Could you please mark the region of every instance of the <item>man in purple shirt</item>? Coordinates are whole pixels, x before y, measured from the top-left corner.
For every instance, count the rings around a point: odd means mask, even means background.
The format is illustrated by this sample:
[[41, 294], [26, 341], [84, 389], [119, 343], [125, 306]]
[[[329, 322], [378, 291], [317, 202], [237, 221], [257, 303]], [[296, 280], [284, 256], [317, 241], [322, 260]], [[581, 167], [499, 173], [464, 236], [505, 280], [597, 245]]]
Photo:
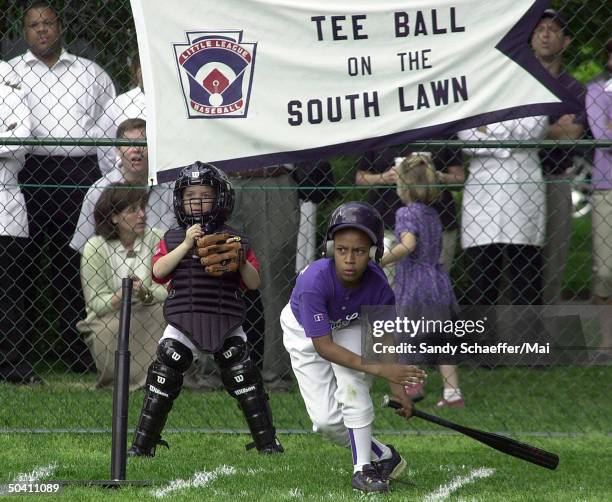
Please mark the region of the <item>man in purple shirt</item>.
[[403, 404], [399, 414], [407, 418], [411, 416], [412, 404], [403, 386], [420, 384], [425, 376], [424, 372], [413, 366], [398, 364], [364, 364], [361, 355], [361, 306], [366, 305], [395, 305], [394, 295], [378, 262], [383, 254], [384, 225], [380, 215], [369, 203], [351, 202], [339, 206], [331, 215], [326, 236], [327, 258], [317, 260], [302, 271], [298, 277], [289, 302], [282, 312], [280, 319], [285, 347], [289, 353], [293, 369], [314, 430], [320, 432], [333, 442], [344, 447], [351, 446], [354, 472], [352, 479], [353, 488], [366, 492], [387, 492], [389, 480], [398, 477], [407, 464], [392, 446], [382, 444], [372, 436], [371, 425], [374, 419], [374, 409], [369, 392], [372, 376], [379, 376], [388, 380], [392, 393]]
[[[540, 151], [540, 159], [546, 182], [546, 205], [547, 209], [546, 240], [542, 253], [543, 257], [543, 289], [542, 296], [545, 304], [560, 304], [564, 272], [571, 234], [571, 213], [572, 209], [570, 180], [567, 171], [573, 167], [573, 150], [565, 148], [554, 148]], [[552, 9], [546, 9], [532, 34], [531, 43], [535, 56], [540, 62], [559, 83], [570, 91], [584, 103], [585, 87], [564, 71], [562, 59], [563, 53], [572, 40], [567, 21], [562, 14]], [[570, 114], [559, 116], [550, 116], [547, 139], [564, 140], [576, 140], [583, 136], [586, 126], [586, 116], [584, 111], [578, 115]]]
[[[594, 283], [593, 287], [594, 303], [601, 305], [612, 305], [612, 148], [600, 148], [595, 150], [592, 178], [594, 191], [593, 198], [592, 230], [593, 238]], [[587, 88], [586, 104], [588, 121], [594, 138], [604, 140], [612, 140], [612, 38], [606, 42], [607, 62], [605, 70], [590, 83]], [[602, 330], [603, 335], [600, 345], [603, 349], [596, 354], [596, 360], [608, 361], [612, 358], [609, 350], [605, 352], [605, 347], [612, 347], [612, 320], [609, 315], [603, 317]]]

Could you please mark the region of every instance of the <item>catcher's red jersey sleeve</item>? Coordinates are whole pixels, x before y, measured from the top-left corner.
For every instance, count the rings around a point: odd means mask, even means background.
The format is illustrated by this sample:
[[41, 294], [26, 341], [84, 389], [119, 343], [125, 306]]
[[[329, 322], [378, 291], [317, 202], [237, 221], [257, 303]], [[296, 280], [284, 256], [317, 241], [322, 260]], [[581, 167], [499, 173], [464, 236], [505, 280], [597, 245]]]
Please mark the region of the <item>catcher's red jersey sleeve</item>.
[[[152, 267], [162, 257], [168, 254], [167, 246], [164, 239], [162, 239], [154, 250], [154, 254], [152, 258]], [[253, 250], [249, 249], [247, 253], [246, 260], [248, 262], [260, 273], [260, 264]], [[172, 280], [172, 274], [166, 277], [157, 277], [152, 272], [152, 280], [156, 283], [164, 285], [165, 284]], [[240, 285], [243, 290], [247, 289], [241, 279]]]

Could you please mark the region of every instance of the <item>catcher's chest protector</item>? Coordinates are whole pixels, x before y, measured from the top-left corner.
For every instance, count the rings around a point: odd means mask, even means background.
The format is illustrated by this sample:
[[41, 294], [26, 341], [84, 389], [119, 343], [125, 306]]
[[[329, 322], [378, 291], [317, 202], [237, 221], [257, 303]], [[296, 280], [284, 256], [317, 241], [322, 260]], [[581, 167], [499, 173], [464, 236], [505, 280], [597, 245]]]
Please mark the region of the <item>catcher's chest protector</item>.
[[[241, 298], [239, 273], [227, 273], [220, 277], [212, 277], [207, 274], [200, 262], [200, 258], [189, 251], [181, 261], [174, 272], [168, 296], [164, 304], [164, 314], [166, 321], [190, 338], [201, 350], [212, 353], [221, 349], [226, 336], [242, 324], [245, 318], [245, 306]], [[182, 243], [185, 237], [185, 229], [171, 229], [163, 236], [169, 253]], [[245, 237], [229, 227], [222, 227], [219, 232], [226, 231], [233, 235], [239, 235], [244, 241]]]

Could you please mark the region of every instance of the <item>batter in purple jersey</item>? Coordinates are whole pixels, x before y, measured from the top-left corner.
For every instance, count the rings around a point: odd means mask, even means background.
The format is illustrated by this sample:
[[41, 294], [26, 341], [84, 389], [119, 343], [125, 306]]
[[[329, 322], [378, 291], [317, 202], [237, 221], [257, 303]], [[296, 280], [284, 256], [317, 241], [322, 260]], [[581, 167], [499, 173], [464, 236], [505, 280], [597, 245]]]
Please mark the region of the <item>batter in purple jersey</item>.
[[394, 295], [378, 262], [383, 254], [383, 223], [380, 214], [368, 203], [352, 202], [339, 206], [331, 216], [326, 237], [327, 257], [316, 261], [302, 271], [298, 278], [289, 303], [282, 312], [280, 320], [284, 335], [284, 345], [290, 355], [293, 370], [314, 429], [338, 445], [351, 448], [353, 461], [352, 488], [366, 492], [386, 492], [389, 488], [389, 480], [398, 477], [407, 465], [392, 445], [384, 445], [372, 436], [371, 425], [374, 419], [374, 409], [369, 392], [373, 375], [388, 379], [392, 393], [402, 406], [398, 413], [407, 418], [411, 417], [412, 405], [403, 386], [421, 384], [426, 375], [423, 371], [413, 366], [398, 364], [364, 364], [361, 357], [361, 324], [360, 313], [362, 305], [395, 305]]

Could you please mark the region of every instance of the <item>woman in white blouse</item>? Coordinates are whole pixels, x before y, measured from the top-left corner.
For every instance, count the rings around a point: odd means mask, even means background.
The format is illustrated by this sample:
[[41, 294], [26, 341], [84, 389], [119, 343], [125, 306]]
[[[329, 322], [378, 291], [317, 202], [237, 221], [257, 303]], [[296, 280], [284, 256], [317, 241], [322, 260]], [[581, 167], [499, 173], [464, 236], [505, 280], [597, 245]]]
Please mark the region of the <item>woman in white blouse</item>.
[[[508, 263], [511, 303], [516, 304], [541, 304], [541, 265], [540, 248], [544, 244], [546, 213], [545, 187], [537, 149], [502, 148], [496, 149], [472, 148], [462, 150], [470, 156], [469, 176], [465, 184], [462, 202], [461, 233], [461, 245], [466, 252], [468, 263], [467, 270], [470, 286], [467, 295], [472, 304], [496, 304], [501, 296], [500, 284], [504, 262]], [[546, 117], [527, 117], [492, 124], [460, 132], [458, 137], [463, 140], [535, 140], [543, 138], [547, 132], [548, 121]]]
[[119, 324], [119, 314], [122, 298], [121, 286], [122, 278], [133, 277], [132, 311], [129, 348], [131, 353], [130, 372], [130, 390], [136, 390], [145, 384], [148, 367], [154, 359], [159, 339], [165, 327], [162, 309], [167, 293], [165, 287], [153, 282], [151, 276], [151, 260], [156, 247], [163, 236], [163, 231], [147, 227], [145, 210], [148, 194], [146, 190], [116, 183], [105, 189], [95, 207], [94, 212], [96, 235], [89, 239], [84, 249], [81, 264], [81, 279], [86, 302], [87, 318], [76, 325], [84, 336], [95, 360], [98, 376], [96, 387], [112, 386], [114, 369], [114, 353], [116, 349]]

